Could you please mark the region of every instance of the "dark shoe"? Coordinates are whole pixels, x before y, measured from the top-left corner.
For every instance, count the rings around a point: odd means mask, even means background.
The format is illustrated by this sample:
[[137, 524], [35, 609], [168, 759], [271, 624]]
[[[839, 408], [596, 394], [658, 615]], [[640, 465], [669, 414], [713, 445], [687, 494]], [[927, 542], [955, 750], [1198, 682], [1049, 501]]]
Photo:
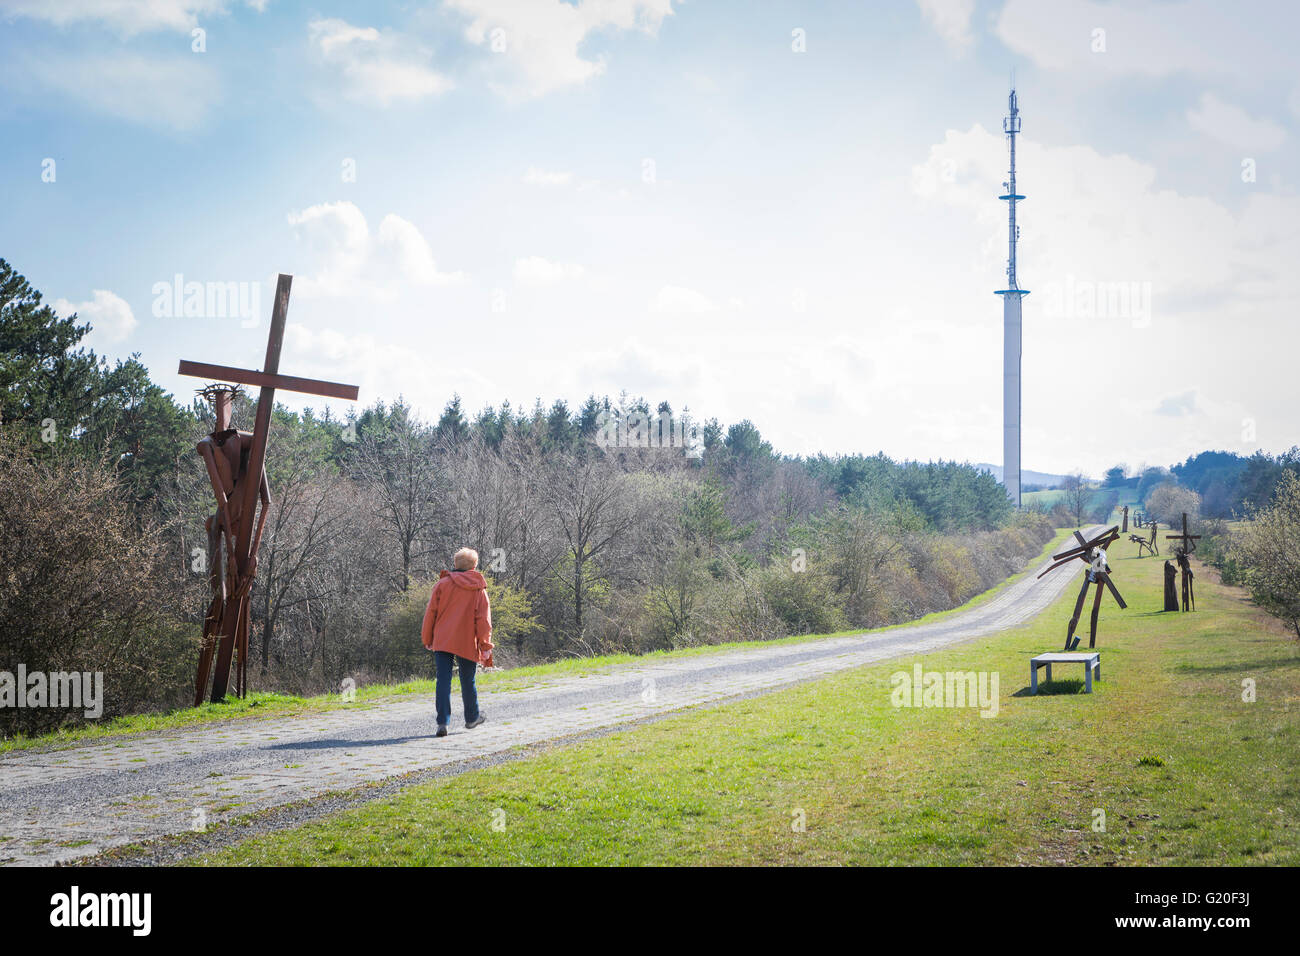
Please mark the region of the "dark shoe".
[[486, 718], [486, 714], [480, 710], [479, 716], [473, 721], [467, 721], [465, 725], [466, 729], [472, 729], [482, 724]]
[[444, 724], [438, 724], [435, 736], [438, 737], [443, 737], [447, 736], [448, 732], [447, 726]]

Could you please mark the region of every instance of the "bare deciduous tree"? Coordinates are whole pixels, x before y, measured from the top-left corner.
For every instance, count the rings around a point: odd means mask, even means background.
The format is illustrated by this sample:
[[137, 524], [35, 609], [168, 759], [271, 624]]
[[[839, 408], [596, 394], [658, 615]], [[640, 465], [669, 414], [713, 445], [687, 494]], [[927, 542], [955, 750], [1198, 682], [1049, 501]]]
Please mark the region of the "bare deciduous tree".
[[375, 508], [384, 520], [400, 555], [399, 589], [405, 592], [410, 586], [413, 563], [425, 554], [416, 546], [429, 535], [439, 516], [438, 498], [448, 487], [434, 435], [430, 428], [413, 417], [405, 405], [396, 405], [387, 417], [359, 429], [354, 468]]
[[1077, 527], [1081, 527], [1091, 494], [1091, 490], [1086, 479], [1080, 471], [1067, 476], [1062, 484], [1066, 509], [1071, 515]]
[[614, 458], [600, 451], [586, 449], [560, 457], [551, 467], [545, 495], [564, 540], [569, 567], [568, 589], [572, 597], [574, 638], [583, 640], [584, 606], [592, 582], [593, 562], [630, 530], [636, 519], [635, 507], [629, 499], [630, 491], [629, 482]]

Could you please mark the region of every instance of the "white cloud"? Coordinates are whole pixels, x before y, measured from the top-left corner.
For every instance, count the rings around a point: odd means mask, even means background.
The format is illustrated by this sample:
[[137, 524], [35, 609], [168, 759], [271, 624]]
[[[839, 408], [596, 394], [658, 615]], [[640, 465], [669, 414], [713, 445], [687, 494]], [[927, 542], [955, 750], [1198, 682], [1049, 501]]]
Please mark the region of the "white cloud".
[[1231, 146], [1254, 151], [1271, 151], [1281, 146], [1287, 138], [1285, 130], [1271, 120], [1254, 118], [1240, 108], [1221, 100], [1212, 93], [1207, 92], [1202, 95], [1198, 107], [1187, 111], [1187, 119], [1192, 128]]
[[165, 59], [150, 59], [140, 56], [120, 53], [112, 56], [33, 56], [26, 58], [22, 80], [31, 80], [57, 93], [82, 102], [93, 109], [144, 125], [185, 130], [198, 126], [221, 95], [214, 72], [201, 57], [190, 55]]
[[[58, 26], [65, 26], [80, 22], [96, 22], [124, 35], [156, 31], [188, 31], [199, 24], [199, 17], [226, 14], [232, 5], [231, 0], [0, 0], [0, 10], [10, 15], [42, 20]], [[246, 5], [260, 12], [264, 8], [266, 0], [247, 0]]]
[[336, 18], [312, 20], [308, 25], [309, 41], [316, 47], [323, 62], [339, 74], [339, 89], [345, 97], [354, 101], [388, 107], [396, 101], [415, 101], [442, 93], [453, 87], [452, 81], [429, 66], [430, 54], [402, 35], [369, 27], [358, 27]]
[[381, 299], [390, 299], [401, 294], [408, 286], [440, 286], [452, 284], [465, 278], [461, 272], [443, 272], [438, 267], [427, 239], [413, 223], [394, 214], [388, 214], [381, 221], [377, 232], [372, 235], [363, 213], [351, 202], [341, 201], [316, 205], [288, 215], [287, 219], [312, 260], [304, 271], [302, 287], [307, 295], [372, 295]]
[[[1156, 168], [1125, 154], [1104, 155], [1087, 146], [1048, 147], [1022, 136], [1018, 146], [1019, 188], [1030, 198], [1021, 208], [1022, 235], [1020, 267], [1023, 275], [1036, 275], [1040, 289], [1050, 276], [1064, 283], [1068, 276], [1095, 281], [1147, 280], [1164, 292], [1216, 291], [1241, 277], [1223, 255], [1223, 241], [1238, 231], [1229, 210], [1205, 197], [1185, 196], [1156, 186]], [[948, 130], [944, 143], [934, 146], [926, 163], [913, 169], [913, 187], [916, 194], [967, 208], [988, 228], [988, 242], [982, 253], [992, 277], [1006, 257], [1006, 209], [993, 192], [1006, 175], [1006, 138], [976, 125], [966, 134]]]
[[517, 281], [532, 284], [548, 284], [565, 280], [581, 278], [585, 272], [580, 264], [554, 262], [538, 256], [517, 259], [514, 266], [514, 276]]
[[1191, 415], [1197, 411], [1196, 390], [1191, 390], [1180, 394], [1163, 398], [1155, 410], [1156, 414], [1165, 416], [1180, 417]]
[[[1165, 76], [1181, 72], [1198, 73], [1244, 72], [1247, 64], [1256, 75], [1279, 72], [1293, 77], [1287, 45], [1260, 43], [1261, 15], [1247, 16], [1232, 5], [1212, 0], [1132, 0], [1123, 4], [1083, 0], [1056, 0], [1051, 4], [1035, 0], [1008, 0], [997, 19], [996, 32], [1007, 46], [1045, 68], [1056, 70], [1092, 69], [1117, 74]], [[1295, 5], [1283, 5], [1267, 13], [1269, 29], [1275, 37], [1295, 32], [1297, 13]], [[1104, 52], [1093, 52], [1095, 30], [1104, 31]]]
[[[464, 33], [470, 42], [487, 48], [492, 56], [503, 57], [517, 72], [508, 82], [495, 84], [495, 88], [508, 95], [523, 98], [536, 97], [567, 86], [579, 85], [605, 72], [606, 62], [603, 54], [589, 60], [579, 51], [591, 34], [605, 29], [638, 30], [654, 35], [665, 18], [673, 13], [671, 0], [578, 0], [577, 4], [557, 0], [446, 0], [446, 5], [471, 19]], [[503, 45], [501, 52], [495, 52], [496, 45]]]
[[490, 395], [493, 402], [500, 401], [501, 384], [474, 371], [472, 364], [458, 361], [460, 355], [449, 357], [446, 349], [417, 337], [400, 340], [365, 333], [343, 332], [331, 327], [315, 329], [306, 324], [291, 322], [286, 326], [285, 355], [282, 366], [304, 376], [358, 384], [361, 403], [330, 402], [311, 396], [283, 393], [276, 398], [298, 408], [309, 406], [319, 408], [327, 404], [344, 415], [349, 408], [360, 407], [378, 400], [391, 401], [403, 396], [421, 415], [436, 416], [454, 391], [459, 391], [470, 407]]
[[678, 412], [689, 403], [689, 396], [699, 394], [704, 383], [717, 380], [719, 370], [709, 368], [707, 358], [697, 353], [689, 354], [666, 347], [663, 339], [642, 340], [634, 336], [609, 346], [603, 338], [589, 344], [596, 346], [576, 354], [573, 381], [581, 384], [580, 390], [590, 394], [617, 396], [625, 390], [632, 396], [646, 397], [653, 406], [660, 400], [668, 400]]
[[387, 256], [397, 265], [401, 275], [418, 284], [443, 285], [458, 281], [464, 276], [460, 273], [443, 273], [438, 269], [431, 248], [421, 232], [413, 223], [394, 214], [387, 214], [381, 222], [377, 236], [377, 250], [380, 255]]
[[970, 46], [973, 40], [970, 30], [970, 23], [974, 8], [974, 0], [917, 0], [917, 4], [924, 18], [951, 48], [960, 51]]
[[661, 288], [649, 306], [650, 312], [665, 313], [700, 313], [717, 311], [717, 307], [711, 299], [696, 290], [678, 286], [667, 285]]
[[77, 303], [61, 298], [56, 300], [53, 305], [55, 312], [65, 316], [75, 312], [78, 317], [79, 324], [88, 323], [92, 326], [92, 332], [86, 341], [93, 347], [115, 344], [125, 340], [135, 329], [138, 323], [129, 304], [110, 290], [93, 290], [91, 300]]

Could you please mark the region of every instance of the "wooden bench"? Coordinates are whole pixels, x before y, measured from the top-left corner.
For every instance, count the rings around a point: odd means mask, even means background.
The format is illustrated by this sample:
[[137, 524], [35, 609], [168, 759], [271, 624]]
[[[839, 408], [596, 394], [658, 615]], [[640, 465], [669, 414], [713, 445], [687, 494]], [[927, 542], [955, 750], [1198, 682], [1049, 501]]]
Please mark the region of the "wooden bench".
[[1036, 694], [1038, 687], [1038, 668], [1046, 667], [1046, 681], [1052, 681], [1052, 664], [1057, 663], [1083, 663], [1085, 671], [1085, 693], [1091, 693], [1094, 674], [1097, 680], [1101, 681], [1100, 660], [1100, 652], [1092, 651], [1088, 652], [1058, 652], [1042, 654], [1031, 658], [1031, 694]]

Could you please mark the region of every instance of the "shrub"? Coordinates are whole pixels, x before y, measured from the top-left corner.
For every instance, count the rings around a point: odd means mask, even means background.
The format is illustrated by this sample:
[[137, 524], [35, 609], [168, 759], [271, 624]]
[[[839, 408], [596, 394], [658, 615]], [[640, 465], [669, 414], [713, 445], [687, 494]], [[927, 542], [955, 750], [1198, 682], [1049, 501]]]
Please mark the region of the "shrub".
[[1300, 479], [1287, 471], [1280, 478], [1271, 504], [1245, 526], [1235, 540], [1232, 553], [1244, 569], [1244, 578], [1256, 603], [1289, 624], [1300, 639]]
[[[117, 472], [104, 461], [76, 456], [52, 455], [0, 433], [0, 554], [6, 558], [0, 573], [0, 669], [15, 674], [20, 663], [29, 672], [103, 672], [104, 717], [116, 716], [159, 705], [177, 706], [190, 696], [200, 634], [200, 625], [184, 620], [187, 591], [184, 574], [167, 561], [166, 536], [158, 526], [140, 522], [131, 510]], [[84, 720], [82, 709], [0, 709], [0, 733], [39, 733]]]
[[1201, 501], [1199, 494], [1172, 481], [1166, 481], [1154, 488], [1146, 500], [1145, 512], [1167, 527], [1181, 526], [1182, 513], [1187, 513], [1189, 520], [1199, 518]]
[[830, 575], [821, 564], [810, 562], [804, 571], [793, 571], [788, 563], [774, 562], [771, 566], [750, 573], [757, 578], [764, 601], [786, 635], [796, 635], [834, 632], [843, 629], [847, 623]]

